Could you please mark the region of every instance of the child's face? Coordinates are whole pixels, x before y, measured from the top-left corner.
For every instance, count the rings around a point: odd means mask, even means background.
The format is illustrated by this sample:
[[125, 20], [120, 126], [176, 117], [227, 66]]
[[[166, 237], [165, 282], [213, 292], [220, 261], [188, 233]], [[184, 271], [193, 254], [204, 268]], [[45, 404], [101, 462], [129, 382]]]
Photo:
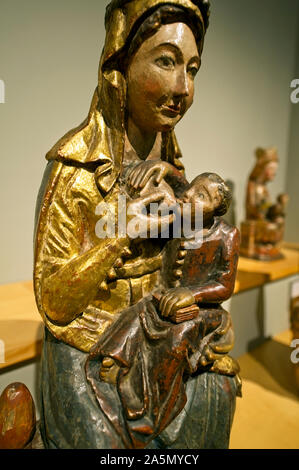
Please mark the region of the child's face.
[[[212, 182], [206, 177], [202, 177], [204, 178], [199, 178], [186, 190], [181, 199], [183, 203], [191, 203], [191, 219], [193, 224], [195, 217], [196, 209], [199, 205], [202, 208], [204, 221], [215, 212], [216, 208], [222, 203], [222, 196], [219, 191], [219, 183]], [[185, 208], [184, 214], [186, 214], [186, 210]]]

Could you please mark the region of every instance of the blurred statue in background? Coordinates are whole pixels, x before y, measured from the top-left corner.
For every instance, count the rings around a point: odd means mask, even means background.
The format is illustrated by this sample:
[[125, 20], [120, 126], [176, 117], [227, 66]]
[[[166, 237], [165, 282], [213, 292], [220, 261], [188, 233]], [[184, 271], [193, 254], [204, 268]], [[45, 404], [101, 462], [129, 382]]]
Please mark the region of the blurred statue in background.
[[284, 236], [286, 208], [289, 199], [287, 194], [280, 194], [273, 205], [267, 186], [276, 176], [279, 162], [276, 149], [272, 148], [265, 149], [259, 148], [256, 151], [256, 163], [250, 175], [247, 188], [246, 207], [246, 221], [241, 224], [241, 255], [246, 257], [268, 261], [281, 258], [280, 246]]

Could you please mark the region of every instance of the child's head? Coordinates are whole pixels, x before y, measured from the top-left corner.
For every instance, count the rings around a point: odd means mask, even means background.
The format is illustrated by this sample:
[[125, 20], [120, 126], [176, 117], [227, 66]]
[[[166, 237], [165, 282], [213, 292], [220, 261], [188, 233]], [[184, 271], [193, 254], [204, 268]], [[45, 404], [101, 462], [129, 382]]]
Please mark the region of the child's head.
[[221, 177], [214, 173], [203, 173], [195, 178], [191, 183], [187, 190], [182, 194], [181, 199], [183, 203], [191, 203], [192, 213], [191, 211], [193, 221], [195, 217], [196, 203], [202, 207], [204, 219], [213, 216], [223, 216], [227, 211], [232, 200], [231, 192]]

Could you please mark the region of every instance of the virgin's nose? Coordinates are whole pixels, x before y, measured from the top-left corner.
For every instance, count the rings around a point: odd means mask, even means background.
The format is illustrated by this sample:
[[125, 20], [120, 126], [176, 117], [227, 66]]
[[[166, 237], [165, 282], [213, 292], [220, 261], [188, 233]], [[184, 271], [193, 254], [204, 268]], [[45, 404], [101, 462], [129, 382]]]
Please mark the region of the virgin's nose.
[[190, 92], [189, 85], [187, 70], [181, 69], [177, 76], [175, 89], [175, 93], [174, 94], [179, 97], [185, 97], [189, 96]]

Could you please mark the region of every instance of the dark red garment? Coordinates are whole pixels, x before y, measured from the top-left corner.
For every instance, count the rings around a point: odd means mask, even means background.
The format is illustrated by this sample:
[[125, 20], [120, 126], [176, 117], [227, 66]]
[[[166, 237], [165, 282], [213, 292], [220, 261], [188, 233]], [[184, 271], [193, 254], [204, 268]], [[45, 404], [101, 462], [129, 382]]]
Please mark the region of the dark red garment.
[[[221, 323], [223, 314], [228, 314], [220, 307], [213, 309], [202, 309], [196, 319], [178, 324], [163, 320], [159, 317], [151, 298], [147, 298], [123, 312], [117, 322], [106, 332], [90, 355], [86, 365], [87, 378], [92, 386], [101, 407], [125, 442], [127, 448], [143, 448], [169, 424], [180, 413], [186, 402], [185, 385], [184, 376], [195, 373], [198, 369], [202, 350]], [[117, 389], [121, 405], [120, 409], [116, 403], [103, 394], [99, 374], [101, 360], [107, 356], [113, 358], [121, 368], [118, 378]]]
[[197, 303], [220, 303], [230, 298], [233, 294], [237, 269], [239, 250], [240, 238], [238, 229], [231, 226], [221, 219], [216, 218], [213, 226], [204, 238], [200, 247], [196, 249], [189, 249], [182, 269], [182, 276], [181, 285], [191, 289]]

